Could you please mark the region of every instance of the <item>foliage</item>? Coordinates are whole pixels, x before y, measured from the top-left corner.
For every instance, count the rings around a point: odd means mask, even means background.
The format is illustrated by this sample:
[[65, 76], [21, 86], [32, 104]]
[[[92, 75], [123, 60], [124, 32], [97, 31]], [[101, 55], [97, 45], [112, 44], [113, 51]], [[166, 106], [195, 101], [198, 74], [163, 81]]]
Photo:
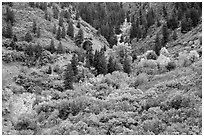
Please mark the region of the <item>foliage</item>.
[[62, 36], [61, 29], [59, 25], [56, 36], [57, 41], [58, 40], [60, 40]]
[[11, 8], [12, 7], [8, 7], [7, 5], [6, 10], [6, 20], [8, 24], [10, 21], [11, 25], [13, 25], [15, 21], [15, 17], [14, 12]]
[[74, 74], [73, 69], [71, 65], [72, 64], [68, 64], [65, 70], [64, 77], [64, 87], [65, 91], [67, 89], [73, 89]]
[[70, 21], [68, 25], [67, 31], [67, 35], [71, 37], [72, 38], [74, 38], [74, 30], [73, 23]]
[[3, 30], [2, 35], [7, 38], [12, 38], [13, 36], [13, 32], [11, 22], [9, 22], [6, 27], [3, 27]]
[[30, 32], [27, 32], [25, 35], [25, 39], [24, 37], [25, 41], [30, 42], [33, 40], [32, 36]]

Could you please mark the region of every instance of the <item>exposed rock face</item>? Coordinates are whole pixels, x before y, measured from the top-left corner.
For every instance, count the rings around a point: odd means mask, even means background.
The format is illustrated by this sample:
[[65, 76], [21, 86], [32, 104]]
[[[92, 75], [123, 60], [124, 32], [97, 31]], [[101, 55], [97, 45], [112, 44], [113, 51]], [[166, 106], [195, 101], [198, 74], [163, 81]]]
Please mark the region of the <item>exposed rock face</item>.
[[13, 123], [16, 124], [21, 115], [26, 114], [31, 114], [33, 113], [34, 115], [34, 110], [32, 109], [32, 105], [35, 99], [35, 96], [32, 94], [28, 93], [24, 93], [24, 94], [12, 96], [12, 98], [10, 100], [10, 107], [11, 113], [10, 115]]
[[169, 56], [169, 53], [167, 49], [165, 48], [167, 47], [162, 47], [160, 51], [160, 55]]
[[168, 64], [171, 60], [170, 58], [165, 56], [161, 54], [158, 58], [157, 61], [157, 63], [161, 66], [167, 66]]

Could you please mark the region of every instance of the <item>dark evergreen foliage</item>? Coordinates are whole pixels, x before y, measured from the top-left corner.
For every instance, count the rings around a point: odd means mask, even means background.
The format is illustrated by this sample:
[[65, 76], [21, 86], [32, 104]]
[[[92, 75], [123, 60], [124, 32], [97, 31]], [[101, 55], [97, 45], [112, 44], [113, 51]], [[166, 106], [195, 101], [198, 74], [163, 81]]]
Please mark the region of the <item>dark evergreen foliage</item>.
[[62, 35], [61, 33], [63, 39], [64, 37], [65, 39], [66, 33], [66, 31], [64, 26], [63, 24], [62, 31]]
[[69, 89], [73, 89], [74, 76], [74, 72], [71, 64], [68, 64], [65, 70], [64, 75], [64, 88], [65, 90]]
[[73, 71], [75, 77], [78, 73], [78, 67], [77, 69], [78, 62], [76, 54], [74, 54], [71, 61], [71, 64]]
[[72, 38], [74, 38], [74, 29], [73, 24], [70, 20], [67, 31], [67, 35], [71, 37]]
[[61, 35], [61, 29], [59, 25], [57, 32], [56, 39], [59, 40], [60, 40], [62, 36], [61, 37], [62, 33]]
[[29, 32], [28, 31], [25, 35], [25, 41], [30, 42], [31, 42], [33, 38], [32, 37], [31, 33]]
[[6, 20], [8, 24], [10, 21], [11, 25], [13, 25], [15, 21], [15, 17], [14, 12], [10, 7], [6, 7]]

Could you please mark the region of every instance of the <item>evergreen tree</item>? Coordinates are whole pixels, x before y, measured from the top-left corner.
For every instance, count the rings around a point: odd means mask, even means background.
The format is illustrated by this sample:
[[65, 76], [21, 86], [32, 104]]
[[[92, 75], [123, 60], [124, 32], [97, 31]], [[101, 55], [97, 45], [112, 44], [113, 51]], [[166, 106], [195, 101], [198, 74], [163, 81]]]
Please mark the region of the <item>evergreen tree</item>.
[[165, 5], [163, 5], [162, 9], [163, 13], [163, 17], [166, 18], [167, 16], [167, 11]]
[[11, 22], [11, 24], [12, 26], [15, 21], [15, 18], [13, 10], [9, 7], [6, 7], [6, 20], [7, 22]]
[[92, 47], [90, 48], [86, 51], [86, 57], [89, 62], [89, 65], [92, 66], [93, 66], [94, 62], [94, 56], [92, 52]]
[[16, 35], [13, 35], [13, 41], [15, 42], [19, 41], [18, 40]]
[[39, 42], [35, 48], [35, 52], [36, 58], [39, 58], [41, 56], [42, 50], [43, 50], [41, 44], [40, 46]]
[[78, 68], [77, 67], [78, 63], [76, 54], [74, 54], [71, 61], [71, 64], [73, 71], [75, 77], [78, 73]]
[[35, 34], [37, 31], [37, 25], [36, 20], [33, 20], [33, 25], [32, 29], [33, 27], [32, 32]]
[[73, 24], [70, 20], [67, 31], [67, 35], [71, 37], [72, 38], [74, 38], [74, 29]]
[[63, 24], [63, 17], [60, 17], [59, 20], [59, 26], [61, 26], [62, 28]]
[[165, 23], [162, 27], [163, 43], [164, 42], [163, 44], [165, 45], [168, 41], [169, 33], [168, 34], [168, 29], [166, 24]]
[[40, 28], [39, 26], [37, 29], [37, 36], [39, 39], [41, 35]]
[[192, 21], [189, 17], [188, 20], [185, 15], [181, 21], [181, 31], [182, 33], [186, 33], [186, 32], [191, 30]]
[[47, 74], [52, 74], [52, 67], [50, 65], [47, 71]]
[[124, 38], [122, 34], [121, 36], [120, 41], [120, 43], [124, 42]]
[[57, 7], [53, 6], [53, 17], [56, 19], [58, 19], [59, 13], [59, 9], [58, 11]]
[[172, 35], [174, 41], [175, 40], [177, 39], [177, 33], [175, 29], [173, 32], [173, 37]]
[[123, 65], [123, 68], [124, 72], [130, 74], [131, 70], [131, 63], [129, 59], [128, 61], [128, 57], [125, 57]]
[[59, 54], [63, 54], [64, 52], [63, 47], [61, 41], [60, 41], [58, 46], [57, 49], [57, 53]]
[[97, 67], [99, 59], [99, 54], [98, 50], [95, 50], [94, 59], [93, 65], [97, 70]]
[[58, 40], [62, 39], [61, 38], [61, 29], [62, 28], [58, 27], [56, 38]]
[[56, 34], [57, 29], [56, 28], [56, 24], [54, 24], [53, 30], [53, 34]]
[[62, 31], [62, 38], [65, 38], [66, 34], [66, 31], [64, 26], [63, 24]]
[[48, 11], [46, 9], [44, 13], [45, 15], [45, 19], [48, 20], [49, 20], [48, 17], [49, 19]]
[[65, 68], [64, 79], [64, 88], [65, 90], [69, 89], [73, 89], [74, 76], [74, 72], [71, 64], [68, 64], [66, 70]]
[[107, 68], [109, 74], [110, 73], [111, 73], [115, 71], [115, 61], [114, 61], [112, 56], [109, 57]]
[[33, 39], [31, 34], [29, 33], [31, 32], [27, 32], [25, 36], [25, 41], [29, 42], [33, 41], [31, 40]]
[[176, 15], [175, 7], [170, 17], [168, 18], [167, 23], [168, 28], [172, 29], [173, 30], [177, 28], [178, 28], [178, 22], [179, 24], [177, 17], [177, 13]]
[[156, 34], [155, 43], [154, 50], [158, 57], [160, 55], [161, 45], [159, 37], [159, 34]]
[[147, 22], [147, 27], [149, 27], [153, 25], [155, 21], [154, 18], [155, 17], [154, 12], [152, 8], [150, 8], [146, 16]]
[[98, 74], [105, 74], [103, 75], [107, 74], [107, 66], [106, 59], [105, 55], [103, 51], [100, 51], [99, 55], [98, 64], [96, 69], [97, 69]]
[[84, 37], [84, 33], [82, 29], [80, 28], [76, 37], [75, 42], [77, 46], [79, 46], [83, 43]]
[[5, 36], [7, 38], [12, 38], [13, 34], [13, 32], [11, 23], [10, 21], [4, 29], [2, 33], [4, 37]]
[[78, 28], [82, 27], [80, 25], [80, 21], [78, 21], [77, 24], [76, 28], [77, 27]]
[[49, 49], [49, 50], [52, 54], [56, 51], [54, 43], [54, 40], [52, 38], [51, 43]]
[[16, 50], [16, 44], [13, 38], [11, 42], [9, 45], [10, 48], [11, 46], [13, 50]]

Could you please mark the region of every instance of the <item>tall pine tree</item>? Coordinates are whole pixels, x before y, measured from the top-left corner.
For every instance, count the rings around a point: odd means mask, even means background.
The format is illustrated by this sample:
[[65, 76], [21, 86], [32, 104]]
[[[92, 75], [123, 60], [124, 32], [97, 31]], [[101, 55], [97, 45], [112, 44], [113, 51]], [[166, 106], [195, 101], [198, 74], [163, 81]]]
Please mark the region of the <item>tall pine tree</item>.
[[74, 38], [74, 29], [72, 21], [70, 21], [68, 27], [67, 31], [67, 35], [71, 37], [72, 38]]
[[71, 64], [68, 64], [65, 70], [64, 75], [64, 88], [65, 90], [69, 89], [73, 89], [74, 76], [74, 72]]
[[59, 25], [57, 32], [56, 39], [59, 40], [61, 39], [61, 29]]
[[63, 24], [62, 31], [62, 35], [61, 33], [63, 39], [64, 37], [65, 39], [66, 33], [66, 31], [64, 26]]

